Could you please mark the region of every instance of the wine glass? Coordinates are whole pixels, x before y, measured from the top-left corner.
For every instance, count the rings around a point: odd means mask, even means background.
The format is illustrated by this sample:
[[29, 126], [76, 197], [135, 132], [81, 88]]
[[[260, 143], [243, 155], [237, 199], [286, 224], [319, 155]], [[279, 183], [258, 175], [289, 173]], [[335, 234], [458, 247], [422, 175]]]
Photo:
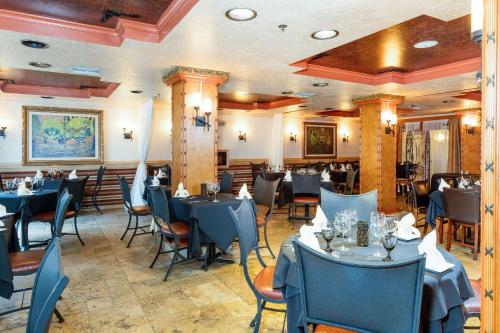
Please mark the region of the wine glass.
[[212, 195], [213, 191], [213, 183], [209, 182], [206, 183], [206, 187], [207, 195], [210, 197]]
[[[357, 211], [354, 209], [346, 209], [345, 212], [349, 220], [350, 226], [350, 230], [353, 229], [351, 228], [357, 224]], [[354, 241], [352, 237], [352, 233], [350, 232], [349, 232], [347, 241], [350, 243]]]
[[9, 193], [12, 193], [12, 190], [14, 186], [14, 180], [10, 179], [6, 181], [6, 185], [9, 191]]
[[380, 240], [386, 220], [385, 214], [382, 212], [372, 212], [370, 215], [370, 231], [376, 240], [372, 243], [377, 246], [377, 250], [374, 254], [375, 257], [380, 257], [381, 259], [384, 255], [380, 252], [379, 247], [381, 245]]
[[326, 243], [327, 247], [326, 245], [325, 251], [328, 253], [330, 253], [332, 252], [332, 248], [330, 246], [330, 242], [333, 240], [334, 236], [334, 231], [330, 225], [326, 225], [322, 227], [321, 234], [324, 239], [325, 239]]
[[338, 249], [344, 252], [350, 250], [345, 246], [344, 241], [345, 235], [349, 232], [350, 228], [350, 224], [349, 217], [345, 212], [341, 212], [337, 215], [336, 213], [335, 227], [339, 229], [341, 240], [342, 240], [341, 245]]
[[39, 178], [38, 181], [38, 187], [39, 191], [42, 191], [44, 184], [44, 178]]
[[214, 199], [213, 202], [219, 202], [216, 197], [218, 192], [220, 191], [220, 183], [216, 182], [215, 182], [212, 184], [213, 186]]
[[393, 261], [391, 255], [391, 251], [396, 247], [398, 238], [397, 237], [397, 217], [387, 217], [386, 224], [385, 228], [383, 228], [382, 243], [387, 252], [387, 256], [382, 260], [385, 262]]

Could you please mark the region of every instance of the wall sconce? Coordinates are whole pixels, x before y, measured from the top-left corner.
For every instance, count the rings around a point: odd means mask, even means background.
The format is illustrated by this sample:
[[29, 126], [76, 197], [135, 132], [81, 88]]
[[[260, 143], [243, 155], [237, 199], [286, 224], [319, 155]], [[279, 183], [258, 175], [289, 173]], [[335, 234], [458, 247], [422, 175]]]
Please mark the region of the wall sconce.
[[474, 135], [475, 133], [475, 128], [478, 124], [477, 123], [477, 118], [473, 116], [464, 116], [463, 121], [463, 123], [465, 126], [466, 133], [470, 135]]
[[391, 134], [391, 132], [394, 137], [395, 135], [395, 129], [397, 122], [397, 116], [390, 111], [386, 111], [382, 113], [381, 118], [382, 122], [386, 122], [388, 124], [385, 128], [385, 134]]
[[295, 143], [297, 143], [297, 134], [293, 134], [293, 132], [290, 132], [290, 134], [289, 141]]
[[247, 133], [242, 133], [242, 131], [240, 130], [238, 135], [238, 139], [239, 141], [243, 141], [246, 142], [247, 140]]
[[133, 140], [133, 131], [131, 130], [127, 131], [125, 127], [123, 129], [123, 134], [122, 134], [125, 140]]
[[346, 128], [342, 128], [340, 131], [340, 132], [342, 136], [342, 140], [344, 143], [348, 143], [349, 141], [349, 133], [347, 129]]
[[0, 137], [1, 137], [5, 138], [6, 136], [5, 132], [7, 127], [5, 126], [1, 126], [0, 129]]
[[[212, 106], [212, 102], [210, 98], [206, 97], [207, 98], [202, 98], [202, 80], [200, 83], [200, 92], [196, 92], [193, 94], [192, 101], [193, 107], [195, 111], [195, 117], [193, 117], [195, 122], [195, 126], [200, 127], [206, 127], [209, 132], [211, 126], [210, 123], [210, 118]], [[204, 114], [200, 116], [200, 109], [204, 110]]]

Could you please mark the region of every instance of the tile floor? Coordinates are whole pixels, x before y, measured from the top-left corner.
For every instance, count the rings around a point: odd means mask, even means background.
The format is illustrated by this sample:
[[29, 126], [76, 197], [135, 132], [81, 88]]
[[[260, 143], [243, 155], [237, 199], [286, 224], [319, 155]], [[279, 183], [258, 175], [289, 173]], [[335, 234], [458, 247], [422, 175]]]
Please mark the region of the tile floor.
[[[50, 332], [169, 332], [173, 333], [232, 332], [251, 332], [248, 325], [256, 311], [255, 298], [245, 281], [241, 267], [237, 264], [213, 264], [206, 273], [200, 269], [200, 262], [194, 261], [174, 267], [166, 283], [162, 282], [165, 263], [169, 260], [167, 255], [161, 256], [154, 269], [148, 268], [157, 247], [148, 252], [154, 240], [150, 235], [136, 237], [130, 248], [126, 248], [126, 242], [119, 240], [128, 219], [124, 211], [117, 209], [105, 211], [104, 215], [89, 213], [82, 216], [79, 228], [86, 245], [82, 247], [75, 236], [65, 236], [62, 240], [63, 265], [70, 282], [57, 306], [66, 321], [61, 324], [54, 319]], [[281, 243], [288, 235], [297, 233], [301, 222], [287, 223], [285, 208], [276, 212], [269, 228], [269, 235], [272, 248], [277, 255]], [[0, 333], [25, 332], [26, 311], [0, 318]], [[478, 278], [480, 273], [480, 263], [472, 261], [469, 250], [453, 247], [454, 254], [462, 260], [470, 278]], [[261, 326], [261, 332], [281, 332], [283, 314], [265, 312]], [[21, 303], [21, 295], [16, 295], [9, 301], [0, 298], [0, 311]], [[31, 232], [43, 239], [50, 231], [42, 224], [35, 223]], [[16, 287], [32, 285], [33, 277], [15, 278]], [[274, 260], [263, 250], [264, 260], [272, 265]], [[234, 251], [235, 260], [239, 259], [239, 251]], [[148, 219], [143, 219], [144, 224], [148, 223]], [[257, 267], [254, 260], [251, 265]], [[72, 228], [69, 223], [65, 228]]]

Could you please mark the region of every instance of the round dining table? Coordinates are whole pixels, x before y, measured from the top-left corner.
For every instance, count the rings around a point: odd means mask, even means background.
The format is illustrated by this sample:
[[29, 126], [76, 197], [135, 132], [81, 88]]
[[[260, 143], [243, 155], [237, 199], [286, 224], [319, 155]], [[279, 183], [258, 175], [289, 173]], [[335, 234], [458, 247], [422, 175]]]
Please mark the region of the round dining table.
[[[454, 256], [442, 248], [438, 247], [447, 262], [454, 264], [452, 268], [440, 273], [426, 270], [424, 278], [424, 287], [421, 311], [421, 328], [424, 333], [464, 333], [465, 316], [463, 310], [463, 302], [474, 296], [474, 293], [462, 263]], [[273, 288], [282, 290], [287, 306], [287, 325], [289, 333], [307, 332], [302, 326], [302, 308], [300, 296], [300, 279], [295, 256], [291, 242], [292, 238], [298, 236], [292, 236], [283, 243], [278, 257], [273, 280]], [[333, 251], [335, 255], [342, 260], [353, 263], [382, 262], [380, 258], [373, 255], [377, 250], [386, 253], [382, 247], [371, 244], [367, 247], [358, 247], [352, 244], [347, 252]], [[420, 239], [407, 242], [400, 240], [391, 255], [395, 260], [401, 260], [417, 256]], [[324, 240], [320, 238], [320, 245], [324, 249]]]

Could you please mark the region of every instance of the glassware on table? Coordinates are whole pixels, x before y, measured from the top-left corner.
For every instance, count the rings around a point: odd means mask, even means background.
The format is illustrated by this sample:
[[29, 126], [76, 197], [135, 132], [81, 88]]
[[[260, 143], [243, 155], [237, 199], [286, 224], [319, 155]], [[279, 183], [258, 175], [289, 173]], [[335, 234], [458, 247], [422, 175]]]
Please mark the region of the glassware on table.
[[387, 252], [387, 256], [382, 260], [386, 262], [393, 261], [391, 254], [392, 250], [396, 247], [398, 238], [397, 237], [397, 225], [398, 219], [393, 216], [386, 218], [386, 225], [383, 231], [382, 239], [382, 243]]
[[213, 185], [213, 188], [214, 198], [213, 202], [220, 202], [217, 199], [217, 194], [220, 190], [220, 183], [216, 182], [211, 184]]
[[339, 230], [341, 239], [341, 246], [337, 249], [340, 251], [344, 251], [342, 252], [349, 251], [349, 250], [345, 245], [344, 243], [345, 235], [349, 232], [351, 224], [350, 223], [350, 218], [345, 212], [341, 212], [337, 214], [336, 213], [335, 228]]
[[334, 236], [334, 230], [332, 225], [330, 224], [332, 223], [327, 223], [323, 225], [322, 224], [321, 233], [322, 237], [325, 239], [326, 243], [327, 247], [326, 245], [325, 251], [328, 253], [331, 253], [333, 249], [330, 246], [330, 242], [333, 240]]
[[355, 241], [352, 236], [352, 235], [351, 231], [353, 226], [357, 225], [358, 220], [357, 219], [357, 211], [354, 209], [346, 209], [345, 212], [347, 215], [349, 220], [350, 226], [350, 230], [347, 236], [348, 236], [347, 242], [351, 243]]
[[12, 193], [12, 190], [14, 186], [14, 180], [10, 179], [6, 181], [6, 185], [9, 191], [9, 193]]
[[45, 180], [44, 182], [44, 178], [38, 178], [37, 181], [38, 187], [38, 191], [42, 191], [44, 184]]
[[385, 229], [386, 218], [385, 214], [382, 212], [372, 212], [370, 215], [370, 231], [373, 236], [376, 240], [372, 243], [377, 246], [377, 250], [374, 254], [375, 257], [379, 257], [382, 258], [384, 254], [380, 252], [379, 247], [381, 244], [380, 240], [381, 240], [382, 235], [384, 227]]

